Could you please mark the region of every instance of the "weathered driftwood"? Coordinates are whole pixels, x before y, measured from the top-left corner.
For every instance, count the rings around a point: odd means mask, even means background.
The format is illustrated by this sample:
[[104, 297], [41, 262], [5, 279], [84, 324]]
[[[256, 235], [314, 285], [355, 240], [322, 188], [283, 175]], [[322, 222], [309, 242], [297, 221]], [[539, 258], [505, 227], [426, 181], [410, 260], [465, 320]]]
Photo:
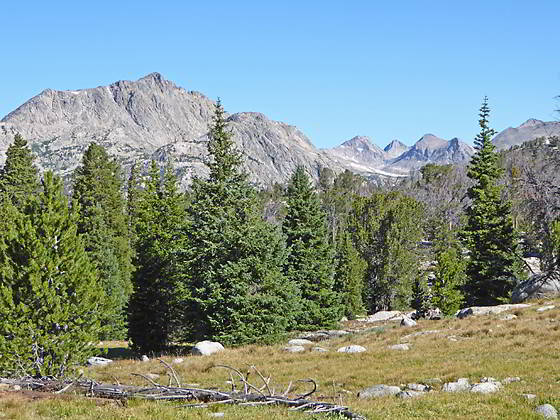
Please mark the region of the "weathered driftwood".
[[[236, 391], [232, 380], [232, 391], [228, 392], [217, 390], [192, 387], [168, 386], [157, 384], [145, 375], [137, 374], [150, 382], [150, 386], [143, 387], [139, 386], [104, 384], [88, 379], [80, 378], [73, 380], [62, 381], [54, 378], [0, 379], [0, 383], [10, 384], [12, 386], [18, 385], [23, 389], [60, 393], [71, 390], [84, 392], [86, 396], [123, 400], [136, 398], [150, 400], [183, 401], [188, 403], [178, 406], [186, 408], [204, 408], [214, 404], [235, 404], [245, 406], [276, 405], [287, 406], [289, 410], [301, 410], [307, 413], [339, 414], [347, 418], [365, 420], [364, 416], [351, 412], [347, 407], [331, 403], [311, 400], [306, 398], [314, 393], [317, 387], [315, 381], [308, 379], [300, 381], [313, 383], [313, 390], [302, 395], [291, 398], [287, 396], [292, 384], [288, 388], [282, 395], [275, 395], [269, 386], [270, 378], [266, 378], [252, 366], [265, 385], [260, 389], [248, 382], [246, 376], [236, 369], [226, 366], [221, 366], [237, 374], [244, 386], [243, 391]], [[176, 382], [181, 383], [175, 375]], [[263, 392], [266, 388], [267, 394]]]

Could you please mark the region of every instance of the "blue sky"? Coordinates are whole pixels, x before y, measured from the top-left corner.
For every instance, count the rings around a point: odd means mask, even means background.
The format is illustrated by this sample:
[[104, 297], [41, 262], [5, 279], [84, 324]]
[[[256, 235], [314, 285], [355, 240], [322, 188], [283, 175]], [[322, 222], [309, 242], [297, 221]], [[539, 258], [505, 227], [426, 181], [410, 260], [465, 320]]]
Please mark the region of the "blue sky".
[[94, 87], [123, 79], [134, 80], [155, 71], [188, 90], [197, 90], [216, 100], [219, 95], [228, 112], [259, 111], [274, 119], [297, 125], [318, 147], [331, 147], [356, 135], [367, 135], [382, 147], [395, 137], [410, 145], [428, 131], [444, 138], [458, 137], [470, 142], [478, 130], [477, 112], [484, 95], [489, 97], [492, 127], [499, 130], [522, 123], [530, 117], [549, 121], [560, 117], [553, 112], [560, 104], [554, 97], [560, 93], [560, 0], [533, 1], [502, 0], [436, 1], [244, 1], [110, 1], [78, 2], [52, 1], [4, 2], [1, 9], [0, 40], [0, 118], [47, 87], [60, 90]]

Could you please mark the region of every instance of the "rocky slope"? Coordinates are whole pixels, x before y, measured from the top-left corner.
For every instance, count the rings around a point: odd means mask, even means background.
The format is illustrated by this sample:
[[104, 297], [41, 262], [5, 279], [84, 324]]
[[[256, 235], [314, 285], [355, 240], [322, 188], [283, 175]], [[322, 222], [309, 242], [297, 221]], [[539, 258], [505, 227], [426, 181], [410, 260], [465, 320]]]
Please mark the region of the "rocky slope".
[[[42, 169], [53, 169], [67, 178], [80, 162], [83, 153], [92, 141], [100, 143], [128, 169], [133, 162], [142, 161], [145, 165], [153, 158], [161, 162], [172, 159], [180, 177], [181, 184], [186, 188], [194, 175], [204, 176], [207, 135], [214, 109], [214, 102], [199, 92], [186, 90], [165, 79], [159, 73], [152, 73], [136, 81], [119, 81], [108, 86], [72, 91], [58, 91], [46, 89], [0, 120], [0, 165], [4, 163], [6, 150], [18, 131], [25, 137], [38, 157], [38, 166]], [[378, 181], [403, 176], [427, 163], [447, 164], [467, 161], [474, 151], [470, 146], [457, 139], [447, 141], [430, 134], [425, 135], [411, 148], [395, 139], [382, 150], [367, 137], [357, 136], [332, 149], [317, 149], [297, 127], [271, 120], [261, 113], [242, 112], [228, 116], [229, 125], [239, 148], [245, 156], [245, 166], [253, 183], [261, 185], [285, 182], [298, 165], [304, 166], [313, 177], [318, 178], [320, 168], [328, 167], [336, 173], [348, 169]], [[494, 140], [498, 145], [509, 144], [551, 133], [560, 133], [560, 123], [545, 123], [535, 120], [530, 120], [516, 129], [510, 128], [499, 134]]]
[[560, 122], [545, 122], [534, 119], [529, 119], [518, 127], [514, 128], [510, 127], [497, 134], [492, 140], [498, 150], [502, 150], [507, 149], [515, 145], [520, 145], [527, 141], [530, 141], [540, 137], [560, 136]]
[[428, 163], [447, 164], [461, 163], [468, 162], [475, 151], [472, 147], [456, 138], [447, 141], [431, 134], [427, 134], [422, 137], [408, 150], [391, 162], [390, 167], [405, 170], [417, 169]]
[[[214, 102], [200, 93], [180, 88], [155, 72], [136, 81], [120, 81], [107, 86], [75, 91], [56, 91], [47, 89], [0, 120], [0, 165], [5, 158], [5, 151], [18, 131], [26, 138], [39, 158], [39, 167], [53, 169], [62, 174], [70, 174], [79, 163], [83, 153], [92, 141], [100, 143], [126, 167], [138, 160], [146, 162], [152, 158], [162, 161], [173, 158], [183, 185], [188, 185], [193, 175], [204, 175], [207, 133], [214, 109]], [[246, 158], [246, 167], [253, 182], [262, 185], [285, 181], [297, 165], [304, 165], [313, 176], [318, 176], [319, 167], [327, 166], [339, 173], [344, 169], [326, 154], [314, 147], [308, 138], [295, 127], [271, 120], [259, 113], [239, 113], [228, 117], [235, 140]]]

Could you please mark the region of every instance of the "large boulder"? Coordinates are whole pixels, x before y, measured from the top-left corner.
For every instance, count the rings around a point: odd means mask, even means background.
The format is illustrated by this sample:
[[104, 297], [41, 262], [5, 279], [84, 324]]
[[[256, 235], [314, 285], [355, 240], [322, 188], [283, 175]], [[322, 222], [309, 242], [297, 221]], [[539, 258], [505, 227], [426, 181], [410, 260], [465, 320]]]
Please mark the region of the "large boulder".
[[546, 418], [557, 419], [558, 417], [558, 413], [555, 407], [549, 404], [543, 404], [535, 408], [535, 412]]
[[307, 339], [292, 339], [288, 341], [288, 345], [297, 346], [301, 346], [312, 345], [313, 343], [313, 342]]
[[392, 321], [396, 321], [400, 322], [403, 318], [403, 312], [399, 311], [380, 311], [368, 316], [364, 318], [358, 318], [357, 321], [369, 323], [379, 322]]
[[513, 303], [517, 303], [522, 302], [528, 299], [539, 298], [551, 298], [560, 296], [560, 273], [556, 271], [547, 273], [534, 275], [529, 279], [521, 283], [513, 290], [511, 299]]
[[502, 304], [504, 305], [488, 306], [476, 306], [465, 308], [460, 310], [456, 313], [456, 317], [461, 319], [465, 318], [469, 316], [477, 316], [497, 314], [507, 311], [516, 309], [520, 309], [525, 308], [530, 306], [530, 304]]
[[213, 354], [225, 350], [221, 343], [206, 340], [196, 343], [191, 352], [194, 355], [200, 355], [205, 356]]
[[442, 389], [445, 392], [461, 392], [470, 390], [470, 386], [469, 382], [467, 378], [460, 378], [455, 382], [453, 382], [445, 383]]
[[113, 361], [114, 360], [101, 357], [90, 357], [87, 362], [89, 366], [105, 366], [113, 362]]

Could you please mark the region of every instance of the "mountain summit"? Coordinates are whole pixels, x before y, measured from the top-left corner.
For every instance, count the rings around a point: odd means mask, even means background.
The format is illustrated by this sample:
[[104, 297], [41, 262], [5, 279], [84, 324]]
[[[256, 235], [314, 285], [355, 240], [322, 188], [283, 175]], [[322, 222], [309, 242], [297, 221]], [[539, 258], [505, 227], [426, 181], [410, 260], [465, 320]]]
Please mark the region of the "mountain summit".
[[[127, 170], [136, 160], [146, 164], [151, 158], [161, 162], [172, 159], [183, 187], [189, 186], [193, 176], [204, 176], [207, 170], [205, 164], [207, 135], [216, 103], [201, 93], [177, 86], [158, 73], [151, 73], [135, 81], [118, 81], [109, 85], [86, 89], [62, 91], [46, 89], [0, 120], [0, 165], [4, 163], [6, 150], [13, 140], [16, 133], [21, 133], [37, 156], [39, 169], [53, 169], [67, 178], [80, 163], [83, 153], [92, 141], [102, 144]], [[260, 185], [270, 185], [276, 182], [285, 182], [297, 166], [303, 166], [317, 180], [321, 169], [327, 167], [336, 173], [348, 169], [374, 179], [403, 176], [427, 163], [456, 163], [469, 161], [474, 149], [456, 138], [448, 141], [427, 133], [410, 148], [396, 139], [382, 149], [365, 136], [356, 136], [335, 148], [319, 150], [296, 126], [268, 119], [264, 114], [253, 112], [242, 112], [226, 116], [238, 148], [244, 154], [245, 166], [251, 181]], [[553, 133], [560, 133], [560, 123], [548, 123], [531, 119], [517, 128], [511, 128], [499, 134], [494, 140], [497, 145], [514, 143]]]

